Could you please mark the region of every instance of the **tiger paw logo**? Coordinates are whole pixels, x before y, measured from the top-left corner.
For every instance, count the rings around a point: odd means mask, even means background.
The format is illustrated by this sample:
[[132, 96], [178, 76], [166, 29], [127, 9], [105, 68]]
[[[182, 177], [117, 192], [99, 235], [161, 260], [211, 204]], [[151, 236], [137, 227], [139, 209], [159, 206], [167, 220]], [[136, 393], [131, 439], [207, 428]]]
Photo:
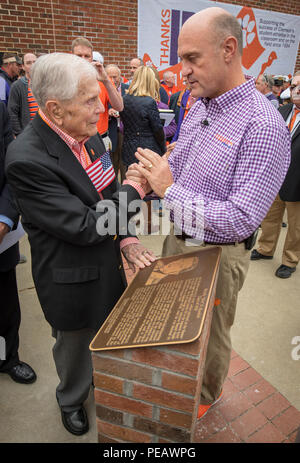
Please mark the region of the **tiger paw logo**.
[[252, 8], [244, 7], [239, 13], [237, 17], [241, 25], [243, 34], [243, 47], [244, 47], [242, 59], [242, 63], [245, 68], [249, 69], [261, 55], [265, 50], [265, 49], [261, 44], [258, 37], [258, 33], [257, 29], [255, 16]]

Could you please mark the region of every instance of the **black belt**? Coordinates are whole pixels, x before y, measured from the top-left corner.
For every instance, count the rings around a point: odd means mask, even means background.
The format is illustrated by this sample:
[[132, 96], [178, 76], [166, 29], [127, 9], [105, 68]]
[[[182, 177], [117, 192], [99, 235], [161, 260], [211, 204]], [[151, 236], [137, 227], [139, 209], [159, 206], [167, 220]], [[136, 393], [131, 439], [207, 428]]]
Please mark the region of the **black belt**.
[[[245, 241], [240, 241], [242, 242], [229, 242], [223, 243], [209, 242], [205, 242], [202, 244], [211, 245], [221, 246], [234, 245], [239, 244]], [[180, 239], [184, 241], [187, 239], [188, 239], [192, 240], [193, 238], [192, 237], [188, 235], [183, 232], [181, 233], [183, 234], [175, 235], [178, 239]]]
[[109, 134], [107, 130], [105, 133], [101, 134], [101, 137], [104, 138], [108, 136]]

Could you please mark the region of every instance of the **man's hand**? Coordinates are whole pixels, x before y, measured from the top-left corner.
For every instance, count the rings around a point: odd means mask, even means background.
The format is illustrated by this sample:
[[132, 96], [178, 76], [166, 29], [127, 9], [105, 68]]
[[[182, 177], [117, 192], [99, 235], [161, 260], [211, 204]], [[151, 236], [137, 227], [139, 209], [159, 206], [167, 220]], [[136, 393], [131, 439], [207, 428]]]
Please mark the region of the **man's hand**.
[[109, 108], [108, 113], [110, 117], [112, 117], [119, 118], [120, 116], [119, 117], [119, 112], [112, 108]]
[[[138, 164], [133, 164], [134, 168], [139, 172], [141, 176], [145, 178], [153, 191], [161, 198], [163, 198], [165, 194], [166, 189], [174, 183], [173, 177], [169, 166], [167, 156], [162, 157], [156, 153], [148, 149], [139, 148], [135, 154], [136, 158], [141, 162]], [[142, 185], [143, 189], [144, 189], [143, 183]]]
[[7, 224], [6, 224], [2, 222], [0, 222], [0, 243], [1, 243], [4, 237], [10, 230], [10, 229]]
[[152, 189], [148, 182], [141, 172], [140, 172], [135, 168], [136, 164], [131, 164], [128, 169], [126, 173], [126, 179], [137, 183], [141, 185], [145, 193], [146, 194], [151, 193]]
[[151, 265], [156, 259], [156, 257], [152, 251], [145, 248], [142, 244], [138, 243], [133, 243], [123, 247], [122, 252], [124, 256], [128, 263], [130, 269], [135, 273], [135, 267], [141, 269]]
[[167, 146], [167, 150], [165, 154], [164, 153], [164, 157], [168, 158], [173, 150], [174, 150], [175, 146], [176, 146], [176, 142], [174, 142], [172, 143]]
[[91, 64], [95, 67], [98, 73], [98, 80], [104, 83], [104, 82], [108, 81], [109, 78], [102, 63], [98, 62], [92, 62]]
[[114, 108], [116, 112], [117, 111], [122, 111], [124, 107], [123, 103], [123, 99], [121, 95], [117, 90], [114, 84], [107, 74], [103, 65], [99, 62], [92, 62], [91, 64], [95, 67], [98, 73], [98, 80], [102, 82], [104, 85], [108, 93], [109, 99], [109, 101], [113, 109]]

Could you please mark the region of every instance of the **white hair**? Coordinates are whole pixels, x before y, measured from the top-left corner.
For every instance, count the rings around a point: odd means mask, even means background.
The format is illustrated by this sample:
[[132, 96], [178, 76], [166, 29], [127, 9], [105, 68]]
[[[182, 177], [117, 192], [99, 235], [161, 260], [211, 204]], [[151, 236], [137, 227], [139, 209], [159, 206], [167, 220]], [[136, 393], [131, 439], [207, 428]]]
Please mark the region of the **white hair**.
[[171, 71], [165, 71], [163, 74], [163, 79], [167, 79], [167, 78], [175, 76], [173, 75], [175, 74]]
[[50, 99], [56, 99], [60, 101], [68, 101], [75, 97], [81, 80], [84, 78], [93, 78], [97, 79], [97, 72], [93, 65], [84, 59], [75, 55], [67, 53], [51, 53], [38, 58], [32, 68], [31, 75], [31, 90], [40, 108], [45, 108], [46, 102]]
[[121, 75], [121, 71], [119, 67], [115, 64], [108, 64], [105, 68], [106, 71], [110, 69], [115, 69], [117, 70], [119, 75]]

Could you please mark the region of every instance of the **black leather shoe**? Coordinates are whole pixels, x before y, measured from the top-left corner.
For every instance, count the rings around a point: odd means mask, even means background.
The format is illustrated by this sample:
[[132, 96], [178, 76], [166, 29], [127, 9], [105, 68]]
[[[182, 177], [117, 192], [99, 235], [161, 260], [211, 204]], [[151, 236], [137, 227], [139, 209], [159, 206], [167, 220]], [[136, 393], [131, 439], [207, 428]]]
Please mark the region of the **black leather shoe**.
[[23, 362], [19, 362], [16, 366], [13, 367], [8, 371], [5, 373], [9, 374], [12, 379], [16, 382], [24, 384], [30, 384], [36, 381], [36, 375], [33, 369], [27, 364]]
[[85, 410], [83, 406], [78, 410], [70, 412], [66, 412], [61, 409], [62, 422], [65, 428], [71, 433], [75, 435], [82, 435], [88, 432], [89, 428], [89, 424], [87, 415]]
[[260, 253], [255, 249], [251, 252], [251, 260], [258, 260], [263, 259], [268, 260], [273, 259], [273, 256], [266, 256]]
[[275, 275], [280, 278], [289, 278], [294, 271], [295, 273], [296, 267], [289, 267], [283, 264], [276, 270]]

